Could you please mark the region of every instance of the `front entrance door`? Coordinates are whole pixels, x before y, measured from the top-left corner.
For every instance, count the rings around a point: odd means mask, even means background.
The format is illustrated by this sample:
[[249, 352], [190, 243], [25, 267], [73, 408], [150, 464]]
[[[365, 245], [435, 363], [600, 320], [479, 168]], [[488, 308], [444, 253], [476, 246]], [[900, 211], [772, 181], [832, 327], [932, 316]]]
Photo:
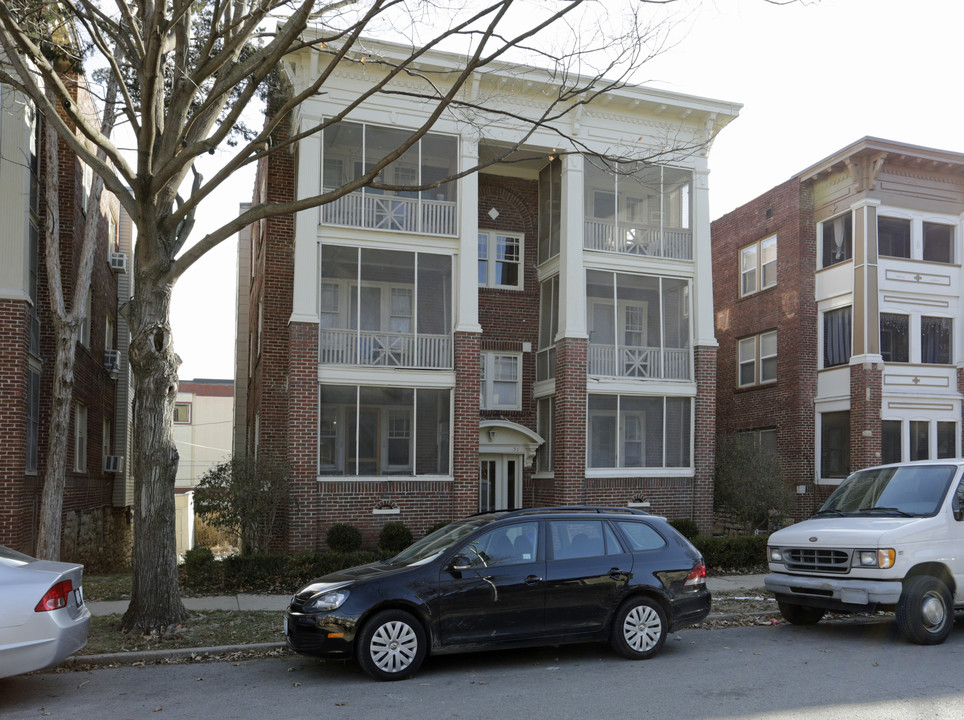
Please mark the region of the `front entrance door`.
[[522, 507], [522, 455], [480, 455], [479, 486], [479, 512], [487, 512], [495, 510], [518, 509]]

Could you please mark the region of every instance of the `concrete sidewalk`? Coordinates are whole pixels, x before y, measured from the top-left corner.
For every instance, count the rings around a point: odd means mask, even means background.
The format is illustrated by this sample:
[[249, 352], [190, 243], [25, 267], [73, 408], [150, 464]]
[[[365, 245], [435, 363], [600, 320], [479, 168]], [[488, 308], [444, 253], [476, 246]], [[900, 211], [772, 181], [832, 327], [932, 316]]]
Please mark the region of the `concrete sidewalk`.
[[[273, 611], [282, 612], [290, 602], [291, 595], [238, 594], [234, 595], [195, 597], [182, 598], [186, 609], [194, 611], [219, 610], [248, 611]], [[764, 574], [709, 576], [706, 584], [712, 593], [730, 592], [759, 589], [763, 587]], [[128, 600], [116, 601], [87, 602], [92, 615], [99, 616], [114, 614], [123, 614], [127, 610]]]

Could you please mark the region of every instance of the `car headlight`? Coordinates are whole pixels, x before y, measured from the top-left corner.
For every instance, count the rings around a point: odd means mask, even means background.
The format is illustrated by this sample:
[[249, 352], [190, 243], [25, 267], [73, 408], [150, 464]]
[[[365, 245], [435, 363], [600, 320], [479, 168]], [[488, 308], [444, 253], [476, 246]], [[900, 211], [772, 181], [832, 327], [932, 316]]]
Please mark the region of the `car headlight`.
[[349, 596], [348, 587], [349, 583], [313, 583], [299, 590], [297, 596], [303, 597], [307, 594], [312, 593], [301, 607], [301, 612], [329, 612], [337, 609], [344, 605]]
[[854, 566], [887, 569], [894, 566], [896, 554], [894, 549], [888, 548], [883, 549], [871, 550], [859, 550], [855, 555]]
[[781, 548], [772, 546], [768, 548], [769, 560], [776, 563], [782, 563], [783, 561], [782, 553]]

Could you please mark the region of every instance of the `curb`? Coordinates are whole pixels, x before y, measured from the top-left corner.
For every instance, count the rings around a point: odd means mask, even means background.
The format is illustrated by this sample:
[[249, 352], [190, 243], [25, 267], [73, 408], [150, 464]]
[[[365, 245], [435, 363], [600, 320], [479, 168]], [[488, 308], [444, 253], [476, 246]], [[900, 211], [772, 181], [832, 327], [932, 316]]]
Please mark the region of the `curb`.
[[286, 642], [273, 642], [194, 648], [183, 648], [86, 655], [72, 655], [57, 667], [76, 669], [83, 666], [93, 666], [100, 667], [116, 665], [127, 665], [139, 663], [154, 663], [168, 659], [198, 656], [206, 659], [233, 653], [273, 651], [286, 648]]
[[[139, 651], [85, 655], [72, 655], [57, 667], [79, 669], [85, 666], [104, 667], [135, 664], [139, 663], [150, 664], [177, 658], [187, 658], [196, 656], [200, 659], [212, 659], [226, 654], [281, 650], [287, 647], [285, 642], [273, 642], [269, 643], [241, 644], [236, 645]], [[702, 623], [751, 617], [760, 617], [773, 616], [774, 612], [759, 611], [744, 613], [709, 614]]]

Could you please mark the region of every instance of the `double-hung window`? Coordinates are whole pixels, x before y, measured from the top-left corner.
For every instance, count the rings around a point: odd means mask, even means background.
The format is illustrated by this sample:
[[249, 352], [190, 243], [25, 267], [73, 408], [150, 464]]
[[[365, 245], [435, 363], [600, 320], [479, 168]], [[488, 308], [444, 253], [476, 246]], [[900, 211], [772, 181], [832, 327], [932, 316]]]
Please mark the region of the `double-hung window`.
[[739, 354], [738, 367], [739, 378], [738, 385], [742, 387], [774, 382], [777, 378], [777, 331], [771, 331], [739, 340], [738, 347]]
[[481, 383], [480, 408], [490, 410], [521, 410], [521, 374], [522, 357], [519, 353], [508, 353], [484, 352], [481, 356]]
[[480, 286], [495, 288], [522, 289], [522, 273], [523, 239], [521, 235], [485, 230], [479, 230], [478, 264], [478, 281]]
[[852, 221], [851, 212], [847, 213], [823, 222], [821, 226], [822, 238], [822, 267], [827, 267], [852, 259]]
[[777, 236], [774, 235], [745, 247], [740, 252], [741, 288], [741, 296], [746, 296], [756, 292], [776, 285], [777, 279]]
[[846, 364], [850, 361], [852, 334], [851, 328], [852, 322], [852, 308], [848, 306], [824, 312], [823, 317], [823, 367], [827, 368]]

